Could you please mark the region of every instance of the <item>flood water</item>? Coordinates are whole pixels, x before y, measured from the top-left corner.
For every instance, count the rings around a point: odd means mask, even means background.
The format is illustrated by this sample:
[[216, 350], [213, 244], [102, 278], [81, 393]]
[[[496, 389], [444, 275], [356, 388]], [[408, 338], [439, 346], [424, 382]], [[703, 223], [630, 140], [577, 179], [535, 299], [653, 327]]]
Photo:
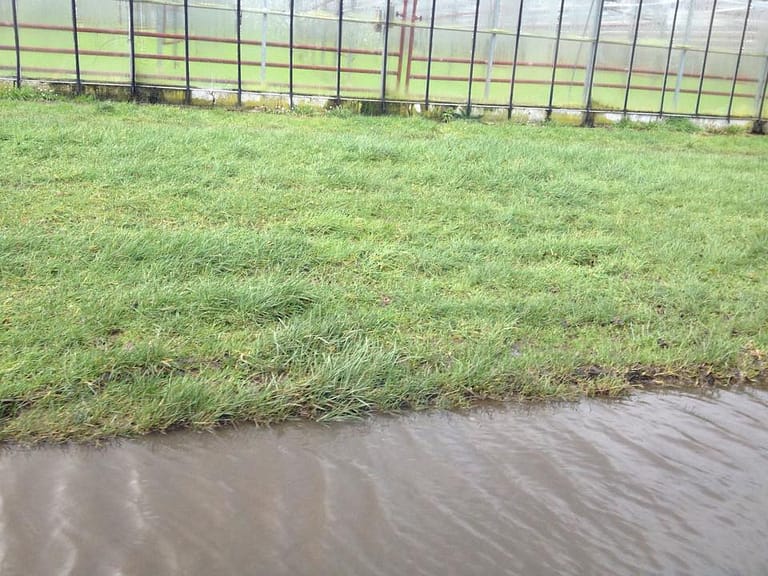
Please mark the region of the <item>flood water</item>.
[[768, 575], [768, 392], [754, 391], [714, 392], [708, 395], [643, 393], [626, 401], [479, 410], [464, 414], [431, 413], [331, 425], [299, 424], [267, 429], [246, 428], [215, 433], [181, 433], [116, 444], [100, 449], [78, 447], [0, 452], [0, 575], [250, 575], [375, 575], [618, 574]]

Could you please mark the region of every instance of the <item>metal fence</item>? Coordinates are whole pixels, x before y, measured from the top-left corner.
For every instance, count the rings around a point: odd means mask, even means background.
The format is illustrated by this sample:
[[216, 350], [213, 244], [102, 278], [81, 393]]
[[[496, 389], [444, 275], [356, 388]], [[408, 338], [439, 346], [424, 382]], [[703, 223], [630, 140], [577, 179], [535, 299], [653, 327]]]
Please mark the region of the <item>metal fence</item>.
[[511, 114], [516, 107], [657, 114], [750, 119], [757, 122], [767, 117], [766, 88], [768, 81], [768, 0], [97, 0], [95, 0], [0, 0], [0, 75], [21, 85], [26, 79], [72, 83], [79, 91], [85, 84], [129, 86], [133, 93], [146, 86], [181, 89], [188, 101], [195, 90], [230, 90], [241, 103], [245, 93], [271, 93], [304, 96], [391, 102], [503, 107]]

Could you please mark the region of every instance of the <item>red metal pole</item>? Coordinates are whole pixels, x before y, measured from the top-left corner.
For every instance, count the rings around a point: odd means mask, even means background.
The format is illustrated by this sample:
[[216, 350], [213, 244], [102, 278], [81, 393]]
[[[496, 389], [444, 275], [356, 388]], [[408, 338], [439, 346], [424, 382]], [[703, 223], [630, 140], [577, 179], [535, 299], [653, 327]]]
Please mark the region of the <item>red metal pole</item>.
[[408, 0], [403, 0], [403, 10], [400, 16], [402, 20], [399, 47], [397, 74], [397, 88], [399, 89], [401, 83], [402, 71], [402, 61], [405, 45], [405, 30], [404, 23], [407, 17]]
[[414, 43], [415, 29], [416, 15], [418, 0], [413, 0], [413, 4], [411, 20], [408, 52], [406, 66], [406, 77], [405, 81], [406, 91], [408, 94], [411, 75], [412, 67]]

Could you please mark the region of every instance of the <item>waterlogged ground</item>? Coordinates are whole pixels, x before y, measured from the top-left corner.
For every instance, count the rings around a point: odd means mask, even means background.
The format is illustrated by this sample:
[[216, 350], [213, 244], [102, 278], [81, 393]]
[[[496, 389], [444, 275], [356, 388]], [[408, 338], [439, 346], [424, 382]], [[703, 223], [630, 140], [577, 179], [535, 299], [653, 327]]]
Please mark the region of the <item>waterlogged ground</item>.
[[624, 401], [477, 410], [464, 414], [435, 413], [410, 417], [378, 418], [355, 424], [296, 424], [267, 429], [245, 428], [214, 433], [179, 433], [116, 444], [100, 449], [79, 447], [0, 452], [0, 572], [4, 575], [243, 575], [527, 575], [756, 575], [768, 573], [768, 483], [764, 480], [768, 464], [768, 392], [751, 390], [687, 394], [643, 394]]

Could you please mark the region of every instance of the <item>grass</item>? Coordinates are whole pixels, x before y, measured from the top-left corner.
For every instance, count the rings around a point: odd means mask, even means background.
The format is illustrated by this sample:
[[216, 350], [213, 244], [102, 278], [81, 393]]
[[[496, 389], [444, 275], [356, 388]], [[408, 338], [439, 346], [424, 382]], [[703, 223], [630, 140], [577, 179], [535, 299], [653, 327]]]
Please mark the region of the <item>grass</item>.
[[103, 102], [29, 100], [29, 92], [5, 91], [0, 102], [0, 268], [0, 442], [85, 440], [242, 421], [272, 423], [294, 418], [324, 419], [435, 406], [453, 408], [488, 399], [551, 398], [622, 394], [640, 385], [718, 384], [764, 380], [768, 330], [768, 197], [764, 194], [768, 139], [741, 134], [712, 135], [682, 123], [593, 129], [463, 121], [440, 123], [421, 118], [254, 114]]

